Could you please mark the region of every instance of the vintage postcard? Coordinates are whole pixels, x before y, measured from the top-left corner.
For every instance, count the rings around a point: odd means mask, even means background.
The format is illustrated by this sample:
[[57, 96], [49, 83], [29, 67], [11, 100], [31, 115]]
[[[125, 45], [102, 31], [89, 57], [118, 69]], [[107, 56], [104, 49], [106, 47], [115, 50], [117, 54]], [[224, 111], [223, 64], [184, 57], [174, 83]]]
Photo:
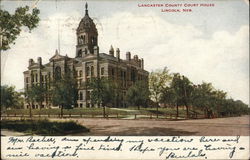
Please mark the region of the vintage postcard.
[[150, 1], [146, 0], [91, 0], [87, 1], [77, 0], [2, 0], [0, 4], [1, 96], [1, 159], [145, 159], [249, 159], [249, 0], [154, 0]]

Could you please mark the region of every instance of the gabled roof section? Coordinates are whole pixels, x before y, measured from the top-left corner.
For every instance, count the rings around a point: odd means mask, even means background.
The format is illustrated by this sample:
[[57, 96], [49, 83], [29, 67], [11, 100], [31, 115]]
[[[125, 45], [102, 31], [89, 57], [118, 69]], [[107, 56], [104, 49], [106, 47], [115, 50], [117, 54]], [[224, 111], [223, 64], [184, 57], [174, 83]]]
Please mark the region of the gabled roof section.
[[63, 56], [59, 54], [59, 53], [57, 49], [55, 52], [55, 55], [48, 60], [50, 61], [59, 59], [66, 58], [68, 56]]

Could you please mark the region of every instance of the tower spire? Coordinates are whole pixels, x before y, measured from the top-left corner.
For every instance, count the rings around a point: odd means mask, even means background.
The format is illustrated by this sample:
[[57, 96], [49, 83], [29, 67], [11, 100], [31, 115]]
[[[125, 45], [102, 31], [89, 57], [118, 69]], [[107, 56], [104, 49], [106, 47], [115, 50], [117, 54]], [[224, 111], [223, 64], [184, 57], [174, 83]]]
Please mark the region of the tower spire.
[[85, 15], [88, 16], [88, 5], [86, 1], [85, 6]]

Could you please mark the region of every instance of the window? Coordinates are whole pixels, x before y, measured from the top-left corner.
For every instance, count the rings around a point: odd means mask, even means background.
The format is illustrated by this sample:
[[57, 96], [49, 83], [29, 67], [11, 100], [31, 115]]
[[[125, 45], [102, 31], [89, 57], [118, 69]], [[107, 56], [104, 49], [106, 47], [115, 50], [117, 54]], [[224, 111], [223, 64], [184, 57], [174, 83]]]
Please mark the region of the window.
[[90, 70], [88, 66], [86, 69], [86, 76], [89, 76], [89, 72]]
[[102, 67], [101, 70], [101, 75], [104, 75], [104, 67]]
[[55, 69], [55, 78], [56, 80], [60, 80], [61, 78], [61, 69], [58, 65]]
[[86, 39], [84, 34], [83, 39], [83, 44], [86, 44]]
[[79, 73], [79, 77], [82, 77], [82, 70], [80, 70]]
[[91, 76], [94, 76], [94, 68], [95, 67], [91, 66]]
[[120, 74], [122, 80], [123, 78], [123, 71], [120, 71]]
[[111, 75], [114, 76], [114, 70], [115, 69], [111, 68]]
[[28, 83], [28, 77], [26, 77], [26, 83]]
[[81, 91], [79, 95], [79, 100], [83, 100], [83, 95]]
[[86, 100], [89, 100], [90, 98], [90, 91], [87, 91], [86, 98]]
[[35, 82], [38, 82], [38, 74], [36, 74], [35, 77]]
[[31, 75], [31, 81], [34, 82], [34, 75]]
[[77, 55], [79, 56], [77, 57], [82, 57], [82, 50], [81, 49], [79, 50]]

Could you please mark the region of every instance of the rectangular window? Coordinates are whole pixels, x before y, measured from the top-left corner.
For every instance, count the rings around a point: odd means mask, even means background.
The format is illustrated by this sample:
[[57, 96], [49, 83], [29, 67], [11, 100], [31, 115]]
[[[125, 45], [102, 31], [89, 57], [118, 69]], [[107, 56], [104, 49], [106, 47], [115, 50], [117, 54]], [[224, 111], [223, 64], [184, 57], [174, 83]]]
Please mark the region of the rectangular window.
[[104, 75], [104, 67], [102, 67], [101, 70], [101, 75]]
[[90, 67], [86, 67], [86, 76], [89, 76], [90, 69], [88, 68]]
[[112, 67], [111, 71], [111, 75], [114, 76], [114, 69]]
[[90, 98], [90, 91], [87, 91], [86, 98], [86, 100], [89, 100]]

